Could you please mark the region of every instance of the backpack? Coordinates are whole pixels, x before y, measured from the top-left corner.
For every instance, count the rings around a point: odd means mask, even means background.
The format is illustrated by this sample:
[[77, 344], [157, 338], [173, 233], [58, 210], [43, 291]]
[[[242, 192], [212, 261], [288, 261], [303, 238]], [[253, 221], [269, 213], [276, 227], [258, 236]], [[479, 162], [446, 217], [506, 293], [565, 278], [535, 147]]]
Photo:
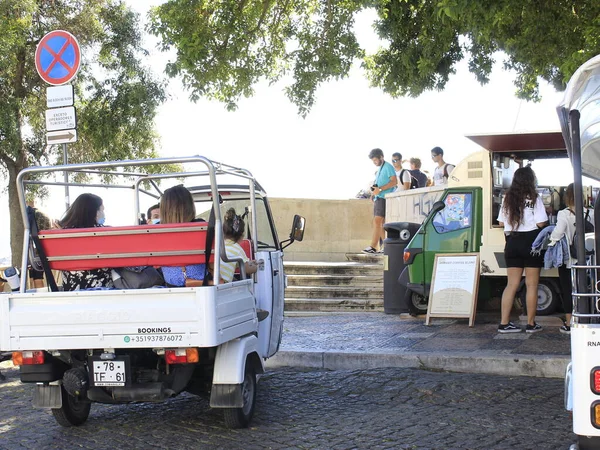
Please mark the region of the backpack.
[[[443, 176], [444, 178], [449, 179], [448, 167], [449, 163], [445, 163], [443, 169]], [[454, 165], [453, 167], [455, 167]]]
[[402, 180], [405, 172], [408, 172], [410, 176], [410, 185], [409, 189], [414, 189], [419, 188], [419, 183], [417, 179], [412, 175], [408, 169], [402, 169], [402, 170], [399, 177], [401, 185], [402, 184], [403, 184]]
[[[569, 248], [571, 258], [577, 259], [577, 233], [575, 233], [573, 237], [573, 241], [570, 243]], [[589, 233], [594, 231], [594, 226], [589, 220], [589, 208], [584, 217], [584, 232]], [[575, 213], [570, 209], [568, 210], [575, 215]]]

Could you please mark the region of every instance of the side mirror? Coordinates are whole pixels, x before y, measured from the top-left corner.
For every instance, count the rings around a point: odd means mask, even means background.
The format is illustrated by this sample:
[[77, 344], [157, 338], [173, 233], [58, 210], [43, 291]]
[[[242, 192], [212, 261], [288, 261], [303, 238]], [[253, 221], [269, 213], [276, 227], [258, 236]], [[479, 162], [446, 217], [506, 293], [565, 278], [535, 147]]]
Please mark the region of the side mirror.
[[305, 218], [299, 215], [295, 215], [293, 221], [292, 229], [290, 235], [291, 242], [296, 241], [302, 241], [305, 229]]
[[305, 218], [299, 215], [295, 215], [293, 221], [292, 228], [290, 234], [289, 239], [285, 240], [280, 243], [282, 250], [289, 246], [295, 241], [302, 241], [303, 239], [305, 228]]
[[432, 206], [432, 208], [430, 212], [430, 214], [434, 214], [444, 209], [446, 205], [445, 204], [443, 201], [436, 201]]

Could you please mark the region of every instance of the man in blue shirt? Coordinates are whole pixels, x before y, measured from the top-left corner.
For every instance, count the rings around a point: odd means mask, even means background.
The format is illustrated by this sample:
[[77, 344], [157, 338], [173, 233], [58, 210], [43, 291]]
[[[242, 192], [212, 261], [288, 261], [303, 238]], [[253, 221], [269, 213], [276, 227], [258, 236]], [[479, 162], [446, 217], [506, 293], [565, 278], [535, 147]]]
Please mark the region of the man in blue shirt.
[[371, 245], [363, 250], [364, 253], [377, 253], [379, 248], [379, 252], [383, 252], [383, 247], [378, 247], [385, 237], [385, 232], [383, 226], [385, 218], [385, 195], [393, 191], [397, 184], [397, 177], [393, 166], [384, 160], [384, 155], [382, 149], [376, 148], [369, 153], [369, 157], [375, 165], [379, 168], [376, 174], [375, 181], [371, 189], [374, 207], [373, 231]]

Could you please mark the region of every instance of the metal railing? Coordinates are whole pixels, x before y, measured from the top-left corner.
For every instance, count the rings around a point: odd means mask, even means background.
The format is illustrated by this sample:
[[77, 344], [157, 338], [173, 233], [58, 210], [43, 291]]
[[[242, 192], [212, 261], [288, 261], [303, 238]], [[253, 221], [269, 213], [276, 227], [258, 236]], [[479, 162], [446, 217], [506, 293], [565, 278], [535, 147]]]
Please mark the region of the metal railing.
[[600, 271], [600, 265], [596, 265], [595, 255], [591, 254], [587, 258], [588, 265], [575, 265], [571, 266], [573, 307], [573, 319], [575, 323], [588, 324], [596, 323], [600, 324], [600, 281], [599, 277]]

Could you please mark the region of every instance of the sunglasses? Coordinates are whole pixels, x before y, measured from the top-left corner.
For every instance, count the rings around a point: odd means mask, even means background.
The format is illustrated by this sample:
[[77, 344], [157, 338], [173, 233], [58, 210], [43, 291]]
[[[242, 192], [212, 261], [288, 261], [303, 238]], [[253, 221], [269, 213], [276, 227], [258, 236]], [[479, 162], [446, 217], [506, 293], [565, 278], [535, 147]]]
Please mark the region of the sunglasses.
[[392, 162], [395, 163], [401, 161], [398, 159], [392, 159]]

